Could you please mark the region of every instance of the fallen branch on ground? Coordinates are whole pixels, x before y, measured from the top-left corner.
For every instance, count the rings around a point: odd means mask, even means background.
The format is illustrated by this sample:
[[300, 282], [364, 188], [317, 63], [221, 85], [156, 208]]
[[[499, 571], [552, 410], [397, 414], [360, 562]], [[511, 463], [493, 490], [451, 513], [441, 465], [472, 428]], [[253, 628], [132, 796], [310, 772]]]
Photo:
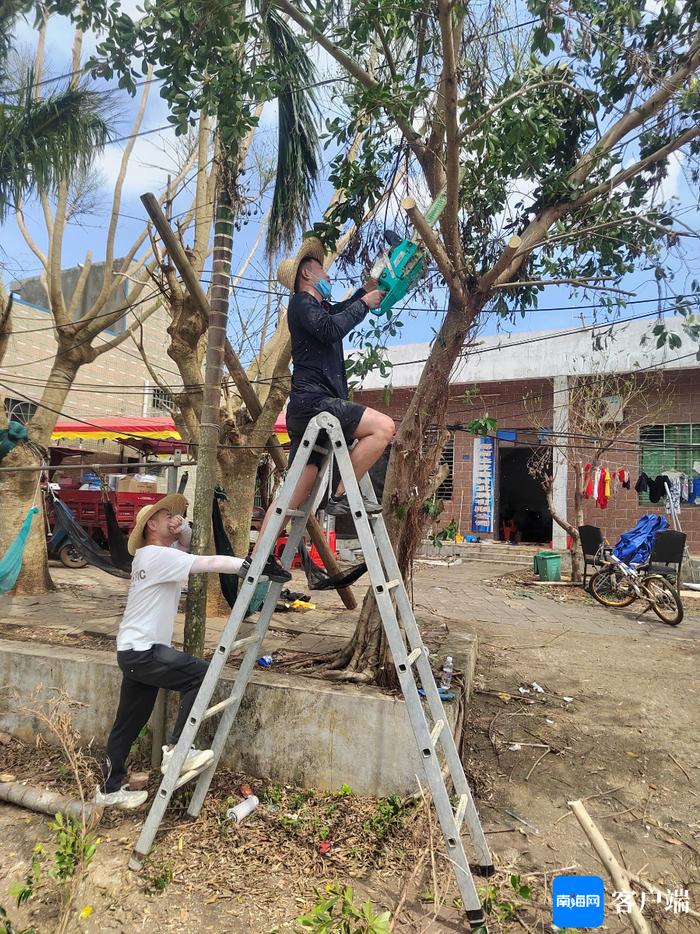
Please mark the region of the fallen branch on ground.
[[[598, 829], [581, 801], [570, 801], [569, 805], [593, 847], [609, 874], [618, 891], [635, 894], [630, 883], [630, 876], [627, 870], [622, 867], [614, 856], [609, 846]], [[633, 896], [631, 900], [630, 922], [637, 934], [650, 934], [649, 928]]]

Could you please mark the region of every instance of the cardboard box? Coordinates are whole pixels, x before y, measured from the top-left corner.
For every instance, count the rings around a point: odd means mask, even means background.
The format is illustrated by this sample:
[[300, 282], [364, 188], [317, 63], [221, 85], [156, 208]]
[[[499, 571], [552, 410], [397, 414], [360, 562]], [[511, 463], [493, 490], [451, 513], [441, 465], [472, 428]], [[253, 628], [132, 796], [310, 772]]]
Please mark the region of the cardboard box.
[[119, 481], [125, 479], [129, 479], [127, 475], [121, 474], [110, 474], [106, 476], [110, 490], [117, 491], [119, 488]]
[[121, 476], [117, 482], [116, 488], [117, 492], [130, 492], [131, 490], [132, 477], [129, 475]]
[[129, 492], [134, 492], [153, 493], [157, 492], [157, 483], [150, 480], [143, 480], [136, 477], [131, 479]]

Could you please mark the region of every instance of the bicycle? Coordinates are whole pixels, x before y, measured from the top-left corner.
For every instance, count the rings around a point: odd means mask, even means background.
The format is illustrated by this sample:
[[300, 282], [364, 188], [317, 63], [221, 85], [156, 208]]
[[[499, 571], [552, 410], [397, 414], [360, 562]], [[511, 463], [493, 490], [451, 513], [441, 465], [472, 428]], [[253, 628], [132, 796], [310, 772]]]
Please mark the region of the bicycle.
[[665, 624], [676, 626], [682, 621], [684, 612], [680, 596], [675, 587], [662, 574], [648, 573], [643, 565], [639, 566], [625, 564], [611, 552], [605, 556], [605, 565], [590, 578], [589, 591], [596, 601], [605, 607], [620, 608], [628, 606], [639, 598], [648, 604], [644, 610], [652, 609]]

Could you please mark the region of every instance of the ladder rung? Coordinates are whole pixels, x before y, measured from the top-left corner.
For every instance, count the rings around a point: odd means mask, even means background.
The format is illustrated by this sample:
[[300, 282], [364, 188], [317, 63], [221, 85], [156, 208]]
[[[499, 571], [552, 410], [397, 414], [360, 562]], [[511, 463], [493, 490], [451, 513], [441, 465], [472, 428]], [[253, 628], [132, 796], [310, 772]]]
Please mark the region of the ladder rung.
[[206, 710], [201, 719], [202, 722], [218, 714], [232, 704], [234, 700], [230, 697], [214, 705]]
[[416, 648], [408, 655], [407, 660], [408, 665], [413, 665], [416, 660], [420, 657], [423, 652], [423, 646], [421, 646]]
[[461, 794], [458, 805], [455, 812], [455, 820], [458, 832], [460, 830], [465, 816], [469, 797], [467, 794]]
[[398, 579], [394, 579], [394, 580], [387, 581], [386, 586], [387, 590], [390, 590], [395, 588], [399, 586], [402, 580]]
[[313, 452], [319, 453], [324, 455], [328, 454], [328, 449], [318, 445], [314, 445], [312, 448]]
[[196, 768], [180, 775], [173, 789], [175, 791], [213, 766], [213, 759]]
[[436, 721], [436, 722], [431, 732], [430, 736], [432, 744], [435, 745], [436, 742], [445, 726], [445, 722], [442, 718]]
[[295, 509], [288, 509], [285, 514], [289, 517], [297, 518], [298, 517], [302, 517], [306, 514], [303, 510]]
[[239, 640], [234, 641], [231, 645], [230, 652], [238, 651], [240, 649], [247, 646], [259, 641], [259, 636], [254, 634]]

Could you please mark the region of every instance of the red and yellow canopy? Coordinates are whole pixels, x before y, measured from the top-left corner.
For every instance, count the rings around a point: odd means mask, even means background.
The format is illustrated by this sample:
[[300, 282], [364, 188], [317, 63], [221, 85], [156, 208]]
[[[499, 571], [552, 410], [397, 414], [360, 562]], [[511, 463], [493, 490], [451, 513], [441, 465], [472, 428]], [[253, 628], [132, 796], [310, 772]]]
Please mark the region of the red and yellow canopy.
[[[81, 421], [59, 420], [56, 424], [51, 436], [51, 441], [80, 439], [93, 441], [112, 440], [145, 440], [164, 441], [169, 440], [180, 441], [181, 437], [171, 416], [158, 417], [91, 417]], [[289, 440], [284, 416], [280, 415], [273, 427], [282, 445]]]

